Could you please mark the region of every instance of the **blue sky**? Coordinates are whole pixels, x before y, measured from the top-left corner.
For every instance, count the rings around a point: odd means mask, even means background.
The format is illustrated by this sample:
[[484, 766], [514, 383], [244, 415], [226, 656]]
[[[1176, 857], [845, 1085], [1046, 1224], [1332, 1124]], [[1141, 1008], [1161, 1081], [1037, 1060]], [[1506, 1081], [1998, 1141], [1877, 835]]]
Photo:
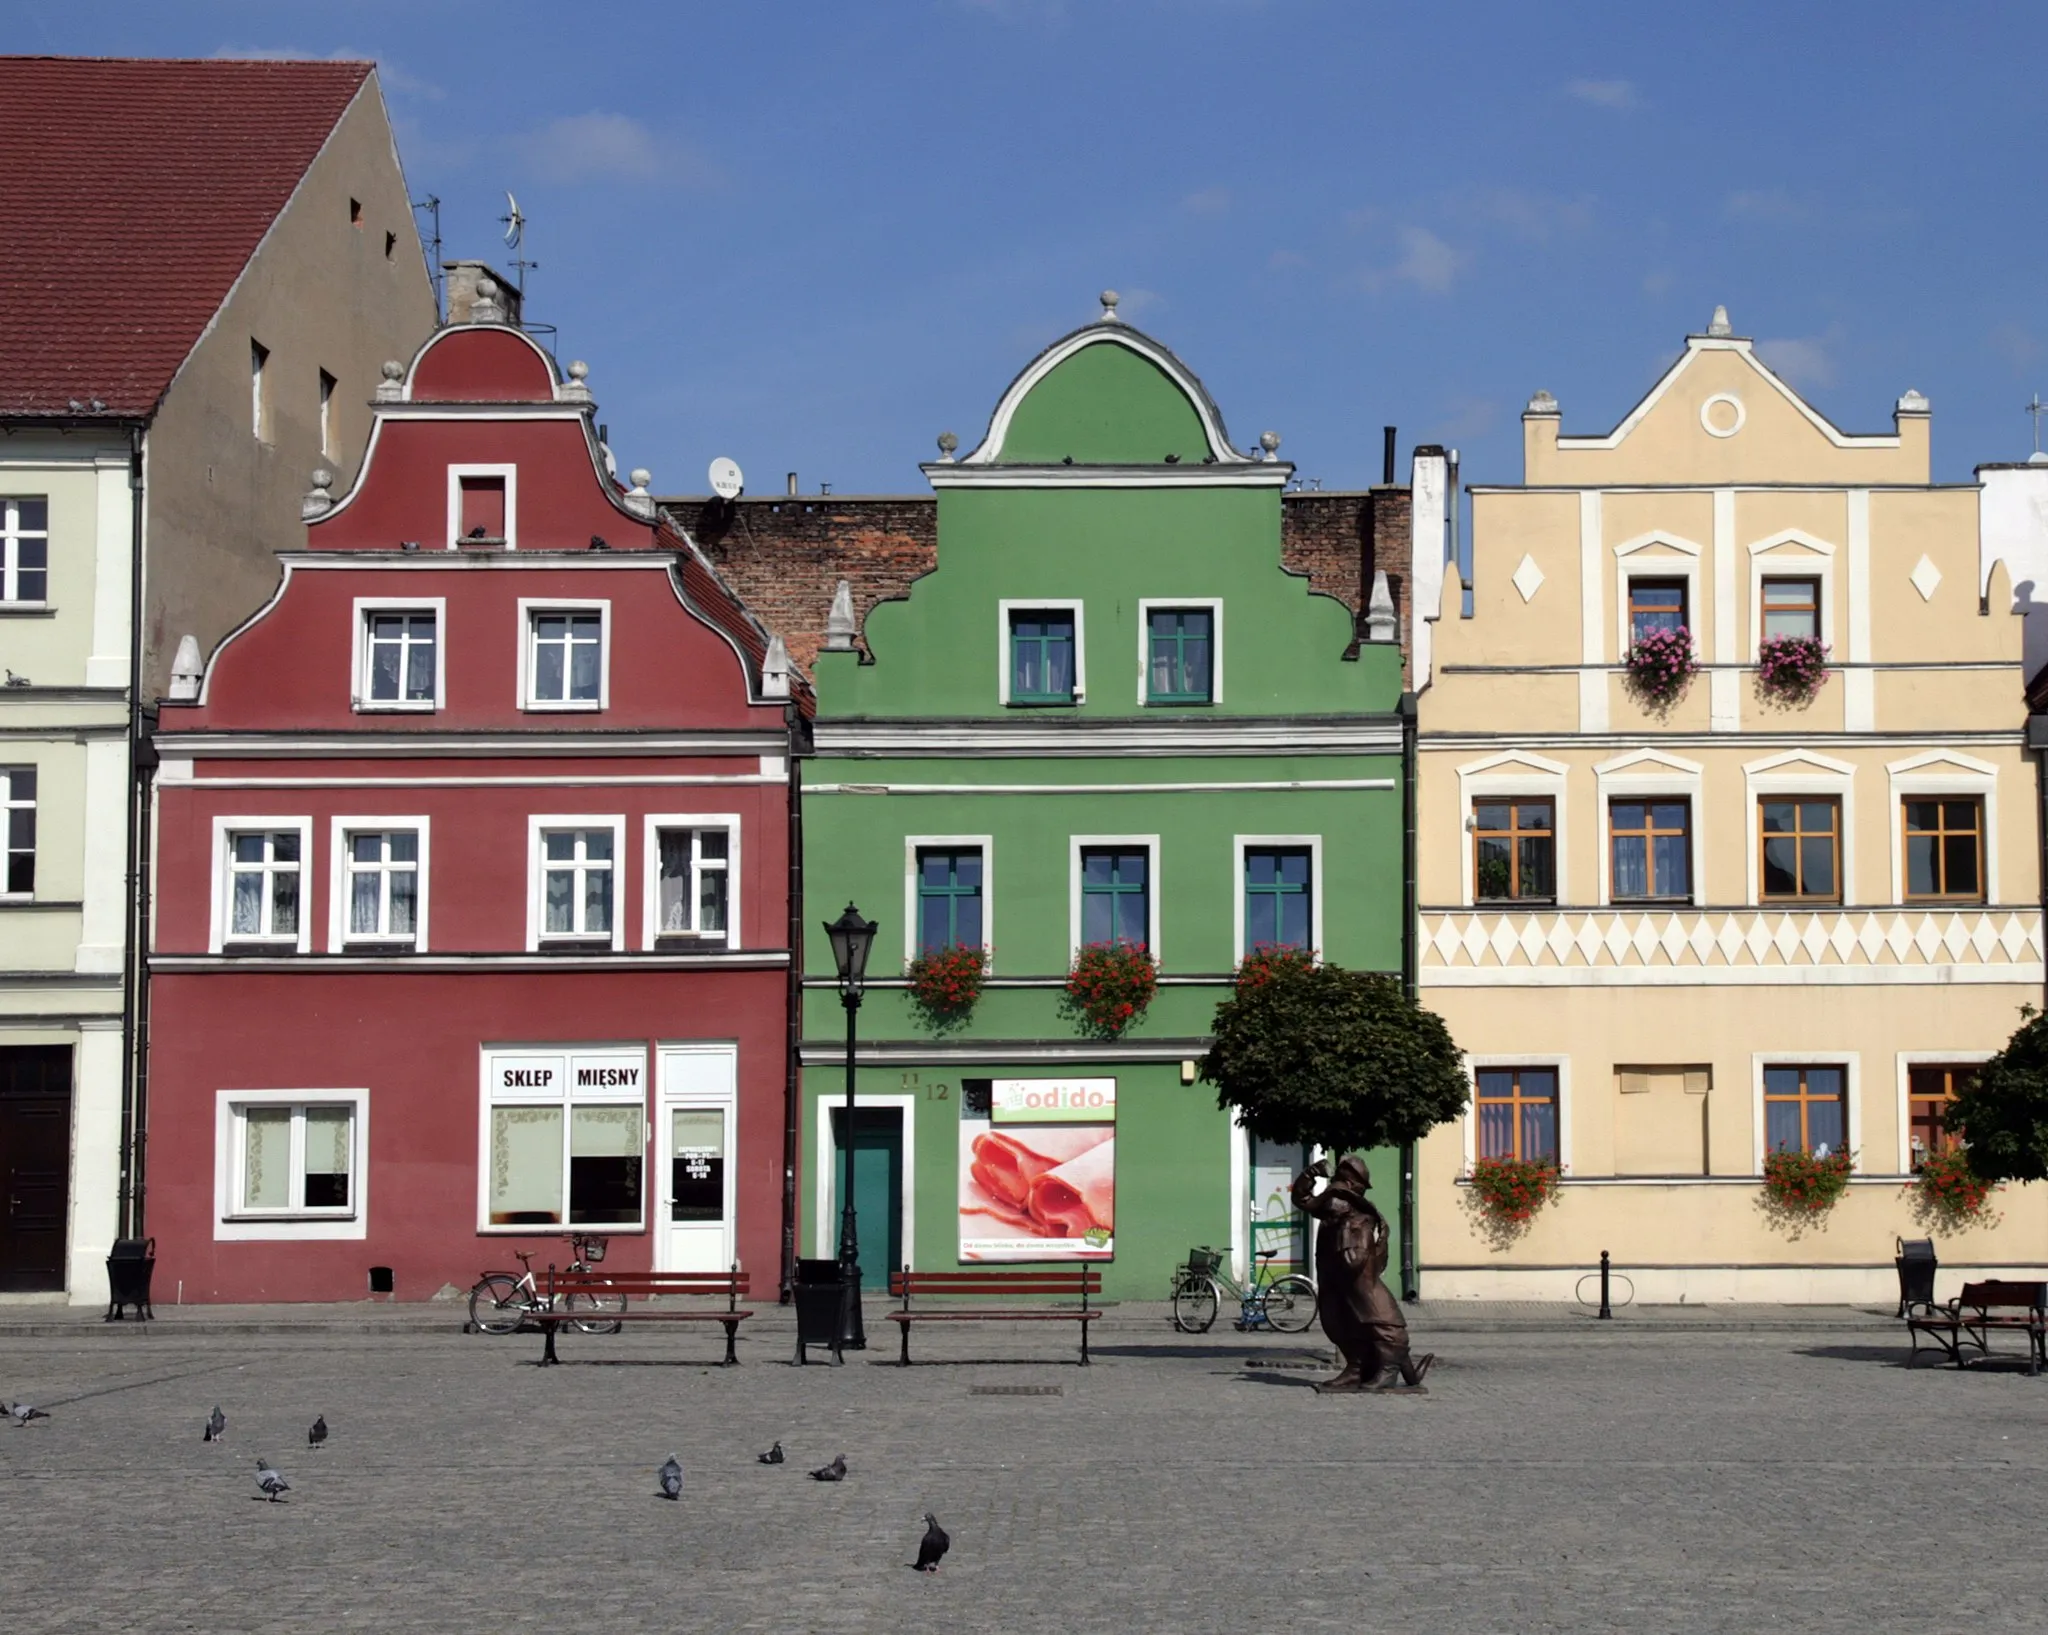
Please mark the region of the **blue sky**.
[[2037, 11], [2017, 5], [1396, 5], [1364, 0], [887, 0], [807, 4], [195, 3], [123, 2], [16, 12], [8, 50], [120, 55], [343, 54], [378, 58], [414, 196], [440, 195], [446, 253], [496, 257], [506, 188], [529, 214], [530, 318], [559, 325], [563, 357], [584, 357], [623, 467], [650, 466], [658, 493], [700, 491], [712, 456], [737, 457], [755, 494], [778, 491], [787, 470], [841, 493], [914, 491], [941, 429], [973, 446], [1002, 387], [1042, 344], [1095, 315], [1101, 287], [1204, 377], [1241, 447], [1272, 427], [1303, 475], [1335, 488], [1378, 480], [1380, 429], [1460, 447], [1467, 482], [1519, 478], [1519, 409], [1539, 386], [1562, 399], [1567, 432], [1605, 432], [1721, 301], [1761, 353], [1846, 430], [1882, 430], [1906, 387], [1933, 398], [1936, 478], [1965, 481], [1976, 462], [2023, 458], [2033, 445], [2024, 403], [2048, 381], [2048, 217], [2041, 209]]

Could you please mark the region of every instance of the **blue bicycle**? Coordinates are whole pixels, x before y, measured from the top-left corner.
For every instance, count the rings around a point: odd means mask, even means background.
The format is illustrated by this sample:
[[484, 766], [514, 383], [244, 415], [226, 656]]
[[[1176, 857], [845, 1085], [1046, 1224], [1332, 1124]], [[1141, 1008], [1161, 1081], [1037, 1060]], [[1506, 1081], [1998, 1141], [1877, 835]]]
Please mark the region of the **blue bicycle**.
[[1173, 1324], [1178, 1332], [1205, 1333], [1212, 1327], [1225, 1294], [1240, 1303], [1240, 1316], [1233, 1325], [1240, 1332], [1270, 1331], [1291, 1334], [1305, 1331], [1315, 1319], [1317, 1292], [1313, 1279], [1298, 1273], [1270, 1279], [1271, 1261], [1281, 1253], [1277, 1248], [1255, 1250], [1255, 1275], [1249, 1286], [1239, 1285], [1223, 1267], [1223, 1252], [1205, 1246], [1191, 1250], [1187, 1264], [1177, 1269], [1172, 1297]]

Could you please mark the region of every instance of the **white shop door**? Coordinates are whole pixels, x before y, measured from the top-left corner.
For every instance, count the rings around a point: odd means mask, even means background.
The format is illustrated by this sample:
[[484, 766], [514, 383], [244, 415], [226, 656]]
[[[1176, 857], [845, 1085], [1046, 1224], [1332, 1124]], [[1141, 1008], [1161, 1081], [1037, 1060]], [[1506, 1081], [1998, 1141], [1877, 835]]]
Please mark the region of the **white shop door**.
[[658, 1116], [658, 1270], [686, 1272], [727, 1271], [735, 1259], [734, 1240], [736, 1085], [736, 1048], [730, 1045], [665, 1047], [661, 1054], [661, 1097]]

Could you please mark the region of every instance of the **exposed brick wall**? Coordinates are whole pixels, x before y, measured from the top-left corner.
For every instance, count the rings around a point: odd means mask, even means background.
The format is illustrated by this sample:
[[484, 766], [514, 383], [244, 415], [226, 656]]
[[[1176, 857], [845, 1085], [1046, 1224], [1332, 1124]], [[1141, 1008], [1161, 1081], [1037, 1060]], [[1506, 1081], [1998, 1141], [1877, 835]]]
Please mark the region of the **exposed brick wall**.
[[[834, 588], [841, 577], [852, 585], [856, 618], [863, 629], [868, 611], [878, 600], [906, 595], [913, 580], [937, 565], [936, 501], [932, 496], [810, 497], [721, 500], [693, 496], [659, 501], [661, 507], [699, 544], [732, 589], [770, 630], [782, 636], [794, 661], [808, 673], [822, 644]], [[1282, 560], [1285, 568], [1307, 575], [1314, 589], [1343, 601], [1352, 611], [1358, 638], [1363, 639], [1365, 610], [1375, 565], [1386, 567], [1395, 601], [1405, 683], [1407, 672], [1407, 574], [1410, 497], [1405, 487], [1381, 487], [1366, 491], [1294, 493], [1283, 497]]]

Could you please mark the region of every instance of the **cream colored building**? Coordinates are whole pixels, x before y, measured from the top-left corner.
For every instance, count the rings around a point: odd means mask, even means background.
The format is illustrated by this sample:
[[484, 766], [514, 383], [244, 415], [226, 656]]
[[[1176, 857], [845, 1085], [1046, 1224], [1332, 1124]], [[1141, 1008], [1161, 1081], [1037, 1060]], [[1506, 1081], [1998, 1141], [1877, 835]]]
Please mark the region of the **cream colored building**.
[[[1605, 1248], [1640, 1301], [1895, 1299], [1894, 1238], [1927, 1235], [1907, 1193], [1916, 1143], [1941, 1143], [1939, 1098], [2041, 1002], [2044, 970], [2037, 770], [2024, 746], [2022, 626], [2007, 565], [1980, 538], [1980, 486], [1931, 483], [1927, 400], [1907, 391], [1883, 434], [1841, 433], [1774, 375], [1720, 313], [1611, 433], [1566, 436], [1558, 403], [1539, 392], [1524, 415], [1525, 482], [1472, 488], [1472, 613], [1453, 574], [1419, 666], [1419, 976], [1424, 1002], [1443, 1014], [1475, 1073], [1473, 1108], [1422, 1144], [1418, 1180], [1424, 1297], [1570, 1299]], [[1937, 1237], [1944, 1298], [1967, 1272], [2044, 1276], [2048, 1188], [2002, 1192], [2002, 1224]], [[1786, 1143], [1853, 1152], [1856, 1175], [1824, 1225], [1793, 1236], [1761, 1209], [1764, 1153]], [[1506, 1243], [1482, 1231], [1465, 1178], [1476, 1156], [1552, 1157], [1564, 1173], [1557, 1200]], [[1665, 710], [1640, 703], [1620, 662], [1636, 634], [1675, 624], [1688, 630], [1700, 670]], [[1765, 697], [1756, 663], [1764, 635], [1817, 635], [1829, 648], [1826, 681], [1808, 703]]]

